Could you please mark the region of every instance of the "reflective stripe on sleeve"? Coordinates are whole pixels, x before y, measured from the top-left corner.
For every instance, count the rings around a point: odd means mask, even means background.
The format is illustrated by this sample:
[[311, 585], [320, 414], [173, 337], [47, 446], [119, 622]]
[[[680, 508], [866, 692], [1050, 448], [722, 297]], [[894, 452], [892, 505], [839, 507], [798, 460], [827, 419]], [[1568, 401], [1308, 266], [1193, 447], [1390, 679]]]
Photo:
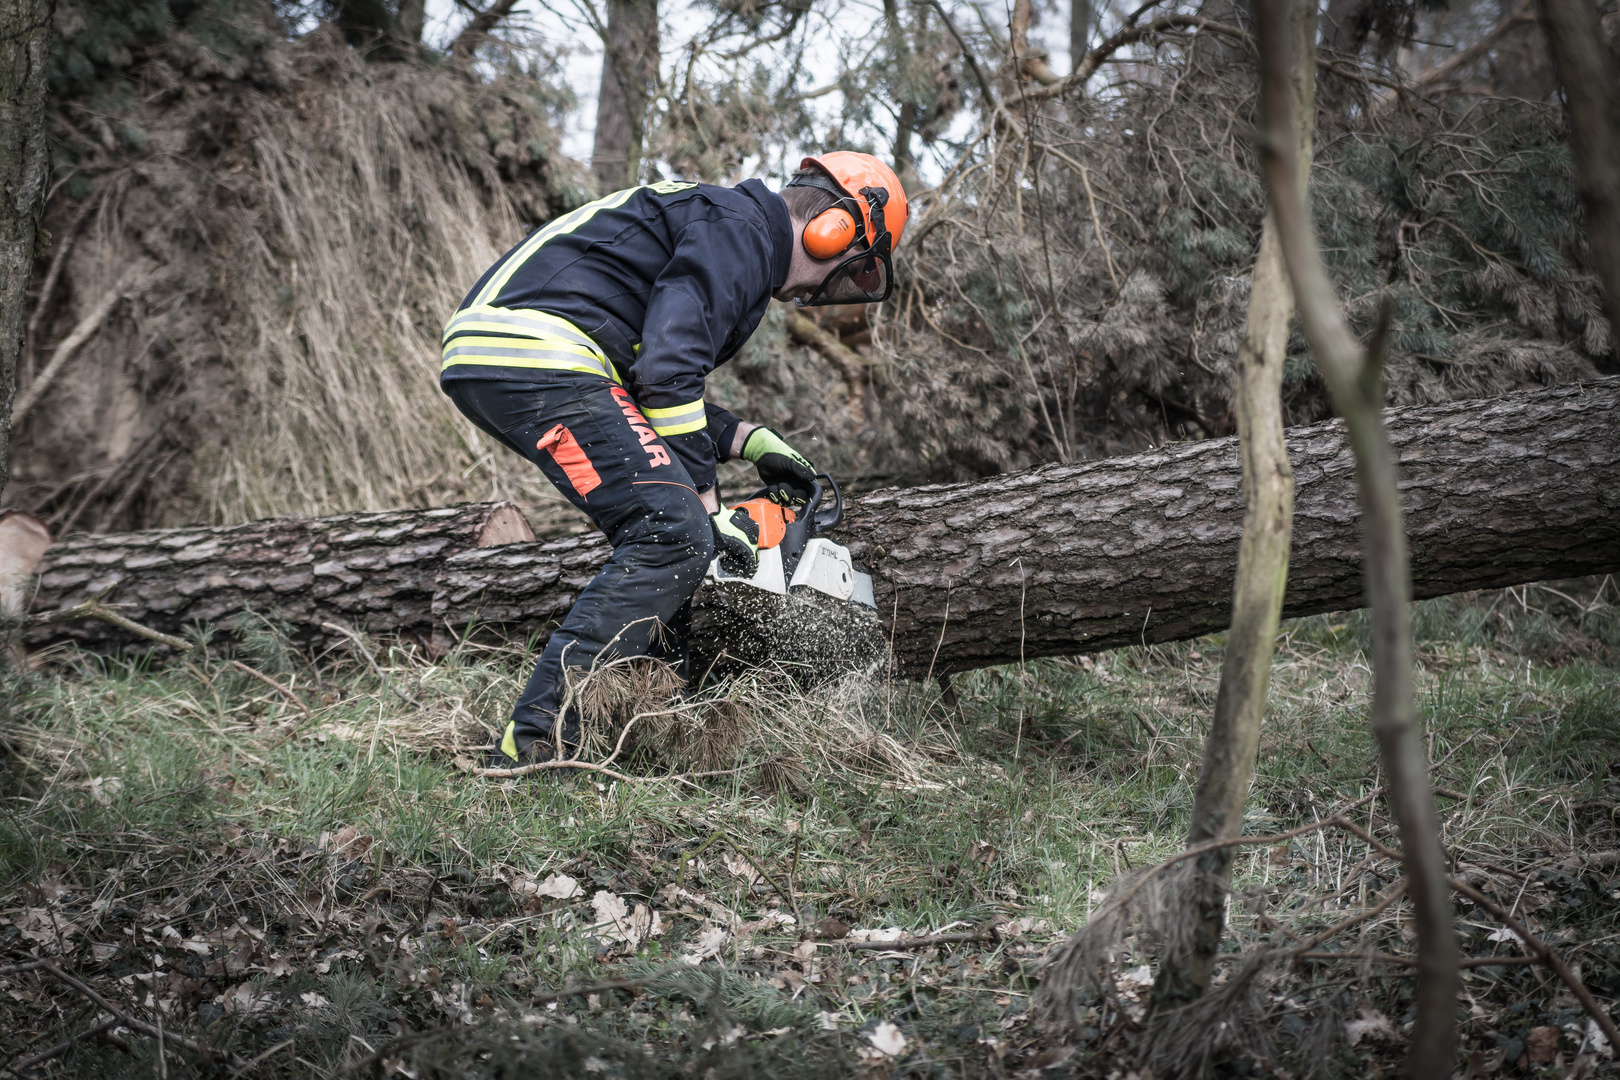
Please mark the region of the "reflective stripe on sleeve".
[[684, 434], [702, 429], [708, 426], [704, 402], [701, 398], [694, 402], [680, 406], [662, 409], [646, 408], [642, 410], [656, 433], [661, 436]]

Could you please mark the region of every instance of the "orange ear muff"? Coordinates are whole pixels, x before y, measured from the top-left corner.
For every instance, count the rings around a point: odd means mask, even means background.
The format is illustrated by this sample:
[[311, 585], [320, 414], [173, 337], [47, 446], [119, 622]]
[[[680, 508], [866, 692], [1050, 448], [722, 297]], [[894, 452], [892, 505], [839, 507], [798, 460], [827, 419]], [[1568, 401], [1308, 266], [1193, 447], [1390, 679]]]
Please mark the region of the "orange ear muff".
[[855, 222], [851, 214], [845, 210], [835, 207], [822, 212], [805, 226], [802, 236], [805, 251], [812, 257], [818, 259], [830, 259], [843, 253], [856, 238], [857, 230]]

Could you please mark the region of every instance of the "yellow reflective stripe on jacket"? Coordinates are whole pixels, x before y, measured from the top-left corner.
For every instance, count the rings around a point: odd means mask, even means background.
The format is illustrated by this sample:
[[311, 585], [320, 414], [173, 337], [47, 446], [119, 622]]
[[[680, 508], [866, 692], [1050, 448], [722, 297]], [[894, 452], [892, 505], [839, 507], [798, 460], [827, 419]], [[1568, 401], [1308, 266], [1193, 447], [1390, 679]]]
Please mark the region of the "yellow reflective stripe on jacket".
[[683, 434], [703, 429], [707, 426], [706, 410], [702, 398], [697, 401], [677, 407], [660, 409], [646, 408], [642, 410], [656, 433], [661, 436]]
[[481, 332], [498, 335], [519, 335], [550, 339], [559, 338], [585, 349], [602, 360], [606, 358], [592, 339], [567, 320], [547, 313], [530, 309], [501, 308], [489, 305], [475, 305], [457, 311], [443, 330], [442, 340], [447, 346], [450, 336]]
[[566, 320], [543, 312], [480, 305], [458, 311], [445, 328], [441, 371], [459, 364], [586, 372], [619, 381], [617, 371], [599, 347], [584, 332]]
[[580, 207], [554, 220], [538, 230], [505, 260], [500, 269], [487, 283], [476, 299], [476, 305], [487, 305], [498, 296], [509, 280], [541, 246], [554, 237], [570, 232], [587, 222], [598, 212], [616, 208], [630, 200], [640, 188], [632, 187], [609, 195]]

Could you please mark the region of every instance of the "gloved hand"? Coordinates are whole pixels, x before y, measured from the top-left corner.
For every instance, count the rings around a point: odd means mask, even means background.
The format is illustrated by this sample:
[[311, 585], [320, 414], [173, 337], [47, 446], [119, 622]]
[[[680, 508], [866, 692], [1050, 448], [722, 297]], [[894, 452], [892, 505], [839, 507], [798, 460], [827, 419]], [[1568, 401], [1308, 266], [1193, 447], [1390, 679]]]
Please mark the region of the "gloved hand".
[[759, 532], [757, 524], [745, 509], [723, 507], [710, 517], [716, 548], [721, 560], [721, 567], [731, 574], [751, 578], [758, 568], [758, 552]]
[[771, 493], [773, 500], [784, 503], [791, 501], [781, 489], [785, 488], [802, 502], [807, 502], [811, 496], [816, 470], [812, 463], [792, 447], [773, 429], [761, 426], [750, 432], [742, 448], [742, 458], [754, 464], [763, 483], [778, 490]]

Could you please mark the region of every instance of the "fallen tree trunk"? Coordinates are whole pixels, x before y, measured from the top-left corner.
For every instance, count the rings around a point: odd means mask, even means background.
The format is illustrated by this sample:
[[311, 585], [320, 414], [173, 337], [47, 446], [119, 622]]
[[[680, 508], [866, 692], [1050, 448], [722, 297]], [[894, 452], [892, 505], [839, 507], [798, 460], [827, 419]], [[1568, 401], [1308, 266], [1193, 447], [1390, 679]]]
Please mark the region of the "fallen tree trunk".
[[[836, 538], [874, 575], [879, 614], [828, 644], [820, 628], [794, 635], [805, 659], [830, 651], [867, 657], [892, 640], [896, 670], [912, 676], [1199, 636], [1226, 627], [1243, 509], [1237, 440], [1223, 438], [1097, 462], [1050, 466], [970, 483], [881, 491], [851, 501]], [[463, 530], [418, 556], [378, 540], [390, 530], [491, 512], [483, 506], [132, 534], [72, 537], [47, 553], [33, 610], [56, 610], [99, 595], [135, 621], [172, 634], [194, 619], [217, 621], [244, 607], [287, 621], [313, 638], [332, 613], [352, 624], [446, 642], [472, 625], [490, 625], [522, 635], [559, 620], [608, 554], [600, 536], [480, 546]], [[1618, 378], [1475, 401], [1392, 410], [1388, 422], [1399, 463], [1416, 597], [1620, 570], [1620, 382]], [[1353, 608], [1363, 604], [1353, 458], [1338, 421], [1288, 432], [1298, 490], [1285, 617]], [[735, 617], [715, 618], [717, 598], [705, 589], [694, 635], [700, 666], [722, 649], [751, 658], [772, 652], [787, 616], [823, 609], [807, 600], [754, 612], [741, 642]], [[79, 625], [73, 635], [97, 647], [122, 640], [111, 627]], [[39, 644], [62, 630], [43, 627], [29, 640]]]
[[[192, 624], [222, 624], [246, 610], [289, 625], [301, 640], [336, 640], [322, 623], [420, 634], [430, 628], [438, 578], [447, 556], [481, 547], [534, 540], [534, 533], [520, 510], [512, 503], [480, 503], [440, 509], [349, 514], [313, 519], [272, 519], [225, 527], [196, 527], [115, 534], [69, 536], [46, 551], [31, 610], [47, 613], [98, 599], [139, 624], [176, 635]], [[62, 626], [41, 626], [26, 632], [30, 645], [67, 637], [89, 648], [113, 647], [141, 640], [108, 623], [90, 620]]]
[[[880, 568], [880, 605], [903, 671], [950, 671], [1037, 657], [1192, 638], [1227, 627], [1243, 508], [1237, 440], [1229, 437], [1085, 464], [1054, 466], [969, 484], [876, 493], [860, 501], [842, 531], [856, 559]], [[1398, 462], [1415, 598], [1620, 570], [1620, 378], [1486, 399], [1391, 410], [1386, 419]], [[1364, 603], [1354, 459], [1341, 421], [1289, 430], [1287, 444], [1297, 483], [1284, 618], [1357, 607]]]

